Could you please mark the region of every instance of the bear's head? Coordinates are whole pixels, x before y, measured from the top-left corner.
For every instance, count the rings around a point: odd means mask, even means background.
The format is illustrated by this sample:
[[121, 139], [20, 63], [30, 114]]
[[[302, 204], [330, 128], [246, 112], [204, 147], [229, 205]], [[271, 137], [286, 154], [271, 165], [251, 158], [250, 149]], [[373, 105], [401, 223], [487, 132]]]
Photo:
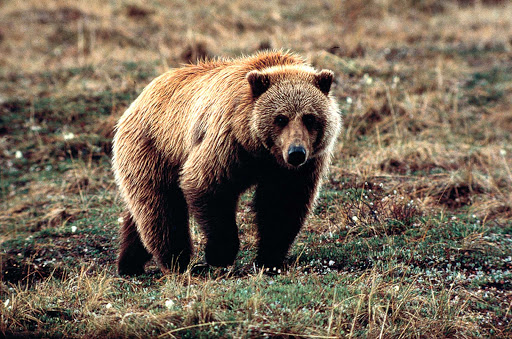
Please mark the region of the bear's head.
[[333, 72], [328, 70], [316, 71], [311, 67], [303, 65], [292, 65], [288, 66], [276, 66], [259, 71], [255, 70], [248, 73], [246, 77], [249, 84], [253, 102], [253, 106], [250, 129], [252, 134], [275, 158], [280, 165], [290, 168], [298, 168], [309, 160], [319, 155], [330, 151], [340, 128], [341, 120], [335, 100], [329, 94], [333, 78]]

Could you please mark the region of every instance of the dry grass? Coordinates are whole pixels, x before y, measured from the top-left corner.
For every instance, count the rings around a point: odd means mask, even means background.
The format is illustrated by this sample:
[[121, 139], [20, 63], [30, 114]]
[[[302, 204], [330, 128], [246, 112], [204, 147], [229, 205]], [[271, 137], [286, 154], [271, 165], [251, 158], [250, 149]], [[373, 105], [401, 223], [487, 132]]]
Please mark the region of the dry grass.
[[[503, 0], [471, 0], [273, 1], [175, 1], [30, 1], [0, 3], [0, 236], [0, 334], [7, 336], [30, 337], [317, 337], [512, 337], [512, 159], [511, 155], [512, 105], [512, 6]], [[123, 111], [153, 77], [172, 67], [204, 57], [237, 56], [268, 48], [289, 49], [303, 54], [315, 67], [332, 69], [336, 74], [334, 89], [346, 124], [335, 151], [333, 164], [314, 214], [292, 247], [286, 272], [271, 277], [252, 268], [257, 241], [249, 193], [242, 197], [237, 218], [241, 231], [241, 252], [234, 266], [228, 270], [212, 269], [202, 273], [162, 276], [153, 262], [146, 277], [123, 279], [115, 274], [118, 220], [122, 207], [116, 193], [109, 161], [113, 126]], [[194, 223], [191, 231], [198, 250], [195, 260], [201, 261], [203, 237]]]

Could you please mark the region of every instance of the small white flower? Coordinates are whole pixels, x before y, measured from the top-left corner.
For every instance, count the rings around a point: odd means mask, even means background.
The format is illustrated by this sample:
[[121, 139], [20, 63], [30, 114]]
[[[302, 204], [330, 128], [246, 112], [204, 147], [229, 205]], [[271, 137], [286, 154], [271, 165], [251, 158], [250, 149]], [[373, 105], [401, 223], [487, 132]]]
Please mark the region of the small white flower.
[[353, 101], [351, 97], [347, 97], [346, 100], [346, 101], [348, 104], [352, 104]]
[[358, 217], [357, 216], [353, 216], [352, 219], [355, 223], [356, 222], [358, 221]]
[[112, 304], [110, 303], [109, 303], [105, 305], [105, 308], [108, 309], [112, 308]]
[[329, 266], [333, 266], [335, 263], [335, 261], [331, 260], [329, 260], [328, 264]]
[[369, 73], [365, 73], [363, 76], [363, 80], [366, 85], [371, 85], [373, 83], [373, 79], [367, 74]]
[[506, 156], [507, 152], [505, 149], [500, 149], [500, 155], [502, 156]]
[[71, 232], [74, 233], [77, 231], [77, 226], [72, 226], [71, 228]]
[[174, 304], [174, 301], [173, 301], [169, 299], [168, 298], [165, 302], [165, 306], [168, 310], [169, 309], [173, 308]]
[[119, 217], [118, 220], [118, 221], [120, 224], [124, 222], [124, 221], [123, 217]]
[[74, 138], [75, 137], [74, 133], [70, 132], [68, 133], [64, 133], [63, 136], [64, 140], [70, 140]]
[[19, 159], [23, 158], [23, 153], [21, 151], [17, 150], [15, 153], [15, 158]]
[[399, 285], [395, 285], [394, 288], [395, 292], [398, 292], [399, 290]]

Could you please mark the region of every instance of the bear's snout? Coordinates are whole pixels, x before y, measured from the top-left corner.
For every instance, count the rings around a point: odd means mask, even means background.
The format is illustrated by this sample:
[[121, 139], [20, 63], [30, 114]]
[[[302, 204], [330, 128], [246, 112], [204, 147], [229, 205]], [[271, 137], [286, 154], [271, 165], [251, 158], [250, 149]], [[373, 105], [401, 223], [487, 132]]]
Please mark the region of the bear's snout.
[[291, 145], [288, 150], [288, 157], [287, 162], [291, 165], [297, 167], [303, 164], [306, 160], [307, 153], [306, 150], [303, 146], [299, 145]]

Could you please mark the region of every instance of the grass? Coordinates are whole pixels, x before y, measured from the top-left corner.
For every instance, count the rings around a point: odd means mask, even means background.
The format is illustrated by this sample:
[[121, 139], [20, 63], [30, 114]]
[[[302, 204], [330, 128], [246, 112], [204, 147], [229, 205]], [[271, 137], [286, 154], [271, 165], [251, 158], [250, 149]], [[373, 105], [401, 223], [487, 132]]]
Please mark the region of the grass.
[[[510, 55], [512, 6], [503, 1], [351, 1], [338, 2], [300, 1], [293, 6], [281, 2], [217, 1], [207, 6], [193, 2], [75, 2], [56, 0], [42, 6], [38, 1], [8, 2], [0, 4], [0, 334], [9, 337], [279, 337], [512, 337], [512, 158], [511, 135], [512, 84]], [[147, 274], [136, 278], [118, 277], [115, 268], [121, 205], [110, 168], [111, 137], [116, 120], [152, 78], [168, 69], [197, 58], [249, 54], [263, 48], [289, 48], [305, 56], [315, 67], [332, 69], [336, 74], [333, 94], [338, 98], [345, 125], [337, 146], [329, 176], [325, 181], [316, 208], [290, 251], [286, 270], [272, 276], [253, 268], [257, 242], [249, 191], [241, 198], [237, 220], [240, 228], [241, 250], [233, 267], [163, 276], [153, 261], [147, 266]], [[204, 237], [193, 223], [192, 234], [197, 250], [193, 260], [202, 261]]]

